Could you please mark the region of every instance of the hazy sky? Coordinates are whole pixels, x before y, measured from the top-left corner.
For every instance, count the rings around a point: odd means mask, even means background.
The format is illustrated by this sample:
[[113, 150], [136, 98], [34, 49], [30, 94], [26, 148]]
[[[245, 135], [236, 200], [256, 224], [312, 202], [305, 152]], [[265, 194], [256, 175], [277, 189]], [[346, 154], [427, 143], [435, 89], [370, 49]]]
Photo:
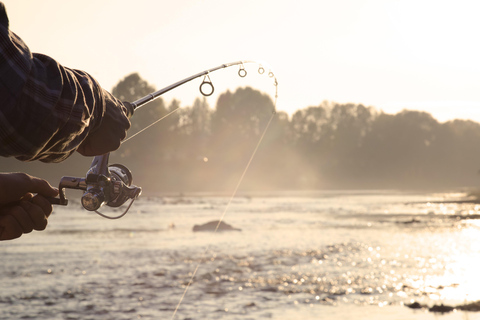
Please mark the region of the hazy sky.
[[[122, 78], [135, 71], [158, 89], [196, 73], [224, 63], [240, 60], [262, 60], [269, 64], [279, 81], [278, 109], [291, 113], [295, 110], [320, 104], [324, 100], [361, 103], [394, 113], [406, 108], [428, 111], [440, 121], [456, 118], [480, 120], [480, 40], [479, 1], [403, 0], [312, 0], [308, 1], [262, 0], [176, 0], [162, 1], [88, 0], [76, 1], [54, 0], [4, 0], [10, 20], [10, 26], [34, 51], [51, 55], [64, 65], [90, 72], [108, 91]], [[229, 69], [210, 75], [218, 94], [227, 89], [248, 85], [274, 95], [272, 82], [256, 73], [256, 66], [247, 65], [248, 77], [238, 78], [236, 69]], [[176, 97], [185, 105], [190, 105], [198, 94], [200, 80], [166, 95], [167, 100]], [[213, 107], [218, 96], [213, 95], [208, 101]]]

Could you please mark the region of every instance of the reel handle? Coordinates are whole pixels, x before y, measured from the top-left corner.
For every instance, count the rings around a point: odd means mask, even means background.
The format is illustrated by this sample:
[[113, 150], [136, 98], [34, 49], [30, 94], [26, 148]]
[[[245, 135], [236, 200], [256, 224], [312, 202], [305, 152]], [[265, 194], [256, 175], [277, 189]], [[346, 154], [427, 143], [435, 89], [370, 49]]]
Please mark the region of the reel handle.
[[62, 178], [59, 184], [59, 198], [49, 197], [46, 199], [53, 205], [61, 205], [65, 206], [68, 205], [68, 199], [66, 198], [65, 189], [67, 188], [71, 189], [75, 189], [86, 190], [86, 179], [82, 178], [72, 177], [62, 177]]

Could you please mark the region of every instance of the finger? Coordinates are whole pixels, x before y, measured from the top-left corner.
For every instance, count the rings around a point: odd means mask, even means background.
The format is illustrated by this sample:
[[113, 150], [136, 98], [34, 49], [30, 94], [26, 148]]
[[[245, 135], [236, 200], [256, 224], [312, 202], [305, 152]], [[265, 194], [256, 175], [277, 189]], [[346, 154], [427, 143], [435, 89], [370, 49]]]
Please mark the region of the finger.
[[18, 223], [16, 219], [9, 215], [2, 215], [4, 216], [0, 216], [0, 240], [10, 240], [18, 238], [23, 234], [21, 226]]
[[37, 205], [30, 202], [21, 201], [20, 205], [26, 214], [27, 214], [29, 223], [31, 224], [32, 230], [36, 230], [40, 231], [45, 229], [47, 225], [48, 222], [47, 217], [40, 206]]
[[37, 195], [30, 201], [34, 204], [40, 207], [44, 214], [47, 218], [49, 217], [53, 209], [52, 204], [47, 199], [40, 195]]
[[31, 187], [29, 191], [33, 193], [37, 193], [47, 197], [54, 197], [58, 195], [58, 189], [53, 187], [45, 180], [39, 178], [33, 177], [31, 177]]
[[31, 176], [25, 173], [10, 173], [6, 174], [0, 174], [0, 185], [2, 192], [0, 195], [0, 203], [7, 203], [15, 201], [20, 199], [27, 193], [37, 193], [41, 194], [45, 196], [50, 196], [54, 197], [58, 194], [58, 190], [54, 188], [46, 181], [42, 179]]
[[[24, 209], [21, 205], [17, 205], [19, 206], [13, 206], [10, 210], [9, 214], [7, 215], [12, 217], [17, 221], [20, 226], [23, 233], [29, 233], [33, 230], [34, 226], [33, 222], [29, 214]], [[28, 203], [26, 202], [20, 202], [23, 203]]]

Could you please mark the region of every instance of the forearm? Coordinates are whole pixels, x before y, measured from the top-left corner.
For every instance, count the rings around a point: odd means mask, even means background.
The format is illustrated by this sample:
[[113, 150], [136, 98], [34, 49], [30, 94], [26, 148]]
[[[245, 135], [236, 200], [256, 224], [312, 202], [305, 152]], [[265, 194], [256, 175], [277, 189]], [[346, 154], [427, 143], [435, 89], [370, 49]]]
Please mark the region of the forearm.
[[32, 61], [32, 67], [24, 86], [15, 106], [3, 114], [6, 124], [10, 129], [11, 134], [7, 141], [11, 143], [0, 145], [0, 155], [14, 156], [23, 161], [40, 160], [47, 162], [57, 162], [63, 160], [73, 153], [90, 132], [96, 128], [101, 121], [105, 107], [105, 100], [103, 91], [95, 80], [84, 72], [69, 69], [60, 65], [51, 58], [41, 55], [34, 55]]
[[29, 49], [20, 38], [8, 29], [8, 21], [4, 6], [0, 2], [0, 156], [12, 156], [24, 161], [37, 160], [48, 162], [60, 162], [73, 153], [91, 131], [96, 129], [100, 123], [105, 109], [105, 95], [111, 99], [110, 94], [103, 90], [93, 78], [84, 72], [74, 70], [64, 67], [48, 56], [37, 54], [32, 54]]
[[0, 156], [8, 157], [12, 156], [23, 161], [39, 160], [46, 162], [60, 162], [77, 150], [82, 154], [87, 156], [103, 154], [117, 149], [130, 126], [128, 118], [134, 111], [129, 104], [124, 104], [100, 87], [96, 80], [85, 72], [66, 68], [47, 56], [40, 54], [32, 54], [24, 42], [15, 34], [8, 29], [8, 21], [4, 5], [0, 1]]

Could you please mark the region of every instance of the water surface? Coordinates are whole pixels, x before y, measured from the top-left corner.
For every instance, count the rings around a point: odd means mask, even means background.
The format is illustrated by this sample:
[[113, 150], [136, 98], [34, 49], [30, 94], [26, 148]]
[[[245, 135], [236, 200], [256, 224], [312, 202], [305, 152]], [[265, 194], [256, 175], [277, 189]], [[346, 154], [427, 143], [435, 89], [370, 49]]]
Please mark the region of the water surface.
[[85, 211], [74, 201], [67, 207], [56, 207], [46, 231], [29, 234], [17, 240], [1, 243], [0, 292], [0, 319], [171, 319], [193, 273], [198, 268], [195, 277], [175, 315], [175, 319], [435, 319], [480, 319], [480, 313], [456, 311], [441, 315], [424, 309], [414, 310], [404, 305], [416, 302], [428, 306], [444, 304], [453, 306], [480, 300], [480, 278], [478, 274], [480, 224], [475, 215], [479, 213], [480, 205], [459, 203], [443, 204], [434, 201], [462, 198], [464, 194], [442, 193], [418, 193], [374, 191], [364, 192], [339, 192], [284, 193], [279, 195], [239, 197], [233, 200], [225, 216], [225, 221], [243, 231], [218, 233], [192, 233], [192, 226], [221, 218], [229, 198], [208, 196], [140, 198], [123, 219], [111, 221]]

